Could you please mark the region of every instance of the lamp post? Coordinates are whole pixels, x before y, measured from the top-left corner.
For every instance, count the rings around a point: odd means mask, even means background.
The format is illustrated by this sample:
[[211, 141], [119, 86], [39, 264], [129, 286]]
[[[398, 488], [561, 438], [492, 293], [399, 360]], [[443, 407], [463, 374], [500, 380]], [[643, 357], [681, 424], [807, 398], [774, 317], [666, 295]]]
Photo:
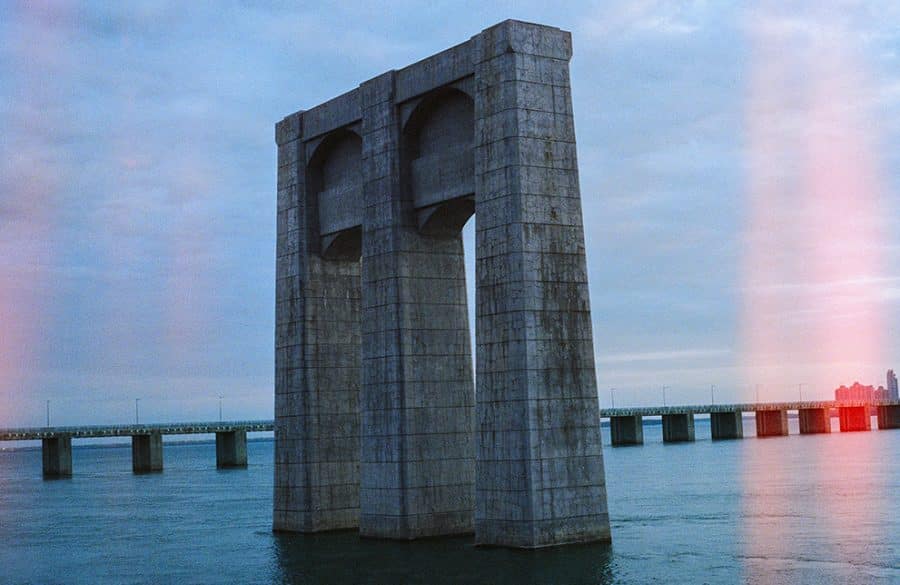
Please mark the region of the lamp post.
[[48, 398], [46, 401], [46, 426], [49, 427], [50, 425], [50, 401]]
[[218, 404], [219, 410], [219, 422], [222, 422], [223, 417], [222, 414], [222, 405], [223, 395], [218, 395], [218, 400], [219, 400]]
[[666, 392], [667, 388], [671, 388], [668, 386], [663, 385], [662, 390], [663, 402], [663, 406], [667, 406]]
[[140, 398], [135, 398], [135, 424], [139, 424], [139, 406]]
[[803, 401], [802, 390], [804, 383], [799, 383], [798, 386], [799, 395], [800, 401], [801, 402]]
[[715, 390], [716, 386], [715, 384], [711, 384], [710, 388], [711, 396], [711, 404], [715, 405]]
[[758, 384], [756, 384], [756, 403], [759, 404], [760, 402], [759, 391], [760, 385]]

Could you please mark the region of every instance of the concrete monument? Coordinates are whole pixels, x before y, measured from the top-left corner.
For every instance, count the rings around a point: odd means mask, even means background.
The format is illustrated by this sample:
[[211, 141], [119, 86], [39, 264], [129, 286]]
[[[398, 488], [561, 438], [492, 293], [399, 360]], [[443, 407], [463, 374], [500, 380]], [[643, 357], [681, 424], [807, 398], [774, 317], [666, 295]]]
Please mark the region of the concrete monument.
[[[357, 528], [362, 536], [404, 539], [474, 532], [478, 544], [529, 548], [609, 538], [582, 219], [568, 65], [571, 54], [571, 35], [556, 28], [507, 20], [454, 47], [399, 70], [386, 72], [327, 102], [289, 116], [277, 124], [278, 166], [274, 529], [305, 532]], [[476, 214], [476, 377], [472, 373], [461, 228]]]

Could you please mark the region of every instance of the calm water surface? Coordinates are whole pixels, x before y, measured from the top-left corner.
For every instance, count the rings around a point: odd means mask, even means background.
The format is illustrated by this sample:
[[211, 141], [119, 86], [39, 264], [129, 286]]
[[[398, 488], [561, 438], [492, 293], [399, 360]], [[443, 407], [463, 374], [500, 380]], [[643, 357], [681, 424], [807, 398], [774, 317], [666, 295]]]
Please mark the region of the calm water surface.
[[[166, 445], [164, 473], [133, 476], [127, 447], [74, 448], [74, 478], [42, 482], [40, 451], [0, 452], [0, 583], [22, 584], [89, 583], [512, 583], [900, 583], [900, 431], [889, 431], [710, 442], [708, 422], [697, 420], [697, 443], [662, 445], [660, 426], [645, 426], [645, 446], [611, 448], [604, 428], [606, 470], [614, 541], [611, 546], [590, 545], [529, 552], [475, 548], [470, 537], [403, 543], [361, 540], [352, 532], [306, 536], [273, 534], [270, 530], [273, 442], [249, 443], [249, 469], [216, 471], [214, 443]], [[753, 423], [749, 419], [744, 428], [752, 435]]]

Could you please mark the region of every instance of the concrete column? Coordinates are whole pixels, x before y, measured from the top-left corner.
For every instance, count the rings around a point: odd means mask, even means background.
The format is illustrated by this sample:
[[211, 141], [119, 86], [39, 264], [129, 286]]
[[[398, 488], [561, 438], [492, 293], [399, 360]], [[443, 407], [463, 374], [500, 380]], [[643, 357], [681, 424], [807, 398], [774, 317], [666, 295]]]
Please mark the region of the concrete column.
[[162, 435], [159, 433], [152, 433], [144, 435], [132, 435], [132, 444], [133, 472], [138, 473], [156, 472], [163, 470], [163, 450]]
[[738, 411], [732, 412], [715, 412], [710, 414], [711, 436], [713, 440], [724, 439], [738, 439], [743, 438], [743, 421], [742, 412]]
[[48, 438], [42, 439], [42, 448], [43, 478], [48, 479], [67, 477], [72, 476], [72, 440], [70, 436], [63, 435], [52, 438]]
[[611, 441], [613, 446], [626, 445], [638, 445], [643, 444], [642, 415], [631, 415], [629, 416], [618, 416], [610, 417], [610, 421]]
[[866, 431], [871, 430], [871, 419], [868, 406], [861, 406], [843, 407], [838, 407], [841, 432]]
[[362, 84], [359, 89], [362, 118], [364, 199], [362, 251], [363, 375], [360, 402], [362, 427], [360, 505], [360, 536], [405, 539], [472, 532], [475, 501], [474, 392], [461, 232], [436, 236], [419, 233], [411, 188], [401, 182], [400, 119], [394, 102], [395, 74], [391, 71]]
[[602, 453], [584, 242], [568, 64], [571, 54], [571, 34], [554, 28], [506, 20], [474, 37], [476, 145], [475, 149], [477, 282], [477, 388], [476, 544], [530, 548], [610, 538]]
[[662, 414], [663, 438], [664, 442], [686, 442], [695, 440], [695, 434], [694, 415], [691, 413]]
[[801, 434], [808, 434], [831, 433], [831, 427], [830, 408], [811, 408], [807, 409], [799, 409], [799, 426]]
[[[358, 406], [360, 363], [360, 265], [358, 257], [323, 258], [319, 231], [318, 192], [310, 180], [312, 172], [303, 139], [304, 113], [287, 116], [275, 129], [278, 148], [278, 189], [276, 278], [275, 371], [275, 473], [273, 529], [285, 531], [313, 532], [357, 527], [359, 511], [359, 419]], [[360, 188], [359, 161], [359, 148], [340, 152], [342, 156], [356, 156], [357, 161], [339, 161], [352, 170], [341, 187], [350, 192]]]
[[216, 458], [217, 468], [247, 467], [247, 435], [246, 431], [231, 431], [229, 432], [216, 432]]
[[877, 407], [877, 413], [878, 429], [883, 430], [900, 428], [900, 405], [881, 405]]
[[781, 410], [761, 410], [756, 412], [756, 437], [785, 436], [789, 434], [787, 411]]

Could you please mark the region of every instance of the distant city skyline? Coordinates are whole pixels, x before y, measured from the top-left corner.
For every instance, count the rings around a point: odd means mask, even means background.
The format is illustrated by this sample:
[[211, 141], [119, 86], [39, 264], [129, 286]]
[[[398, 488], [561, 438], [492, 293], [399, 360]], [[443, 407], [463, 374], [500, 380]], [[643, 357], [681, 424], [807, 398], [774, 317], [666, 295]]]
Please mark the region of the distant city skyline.
[[[759, 4], [632, 2], [555, 5], [530, 1], [514, 3], [385, 7], [324, 2], [315, 5], [167, 3], [0, 3], [0, 122], [5, 130], [0, 145], [0, 426], [44, 424], [48, 408], [56, 425], [133, 421], [138, 398], [141, 421], [212, 420], [223, 418], [270, 418], [273, 408], [275, 169], [274, 123], [286, 114], [341, 94], [371, 76], [435, 52], [507, 17], [544, 23], [573, 31], [572, 83], [600, 401], [609, 407], [613, 387], [617, 405], [662, 403], [663, 386], [669, 403], [707, 400], [713, 384], [717, 401], [740, 401], [831, 397], [836, 380], [882, 380], [886, 367], [900, 360], [900, 235], [890, 224], [900, 208], [900, 6], [887, 2], [862, 2], [835, 7], [769, 2]], [[470, 312], [474, 306], [473, 221], [465, 231]]]

